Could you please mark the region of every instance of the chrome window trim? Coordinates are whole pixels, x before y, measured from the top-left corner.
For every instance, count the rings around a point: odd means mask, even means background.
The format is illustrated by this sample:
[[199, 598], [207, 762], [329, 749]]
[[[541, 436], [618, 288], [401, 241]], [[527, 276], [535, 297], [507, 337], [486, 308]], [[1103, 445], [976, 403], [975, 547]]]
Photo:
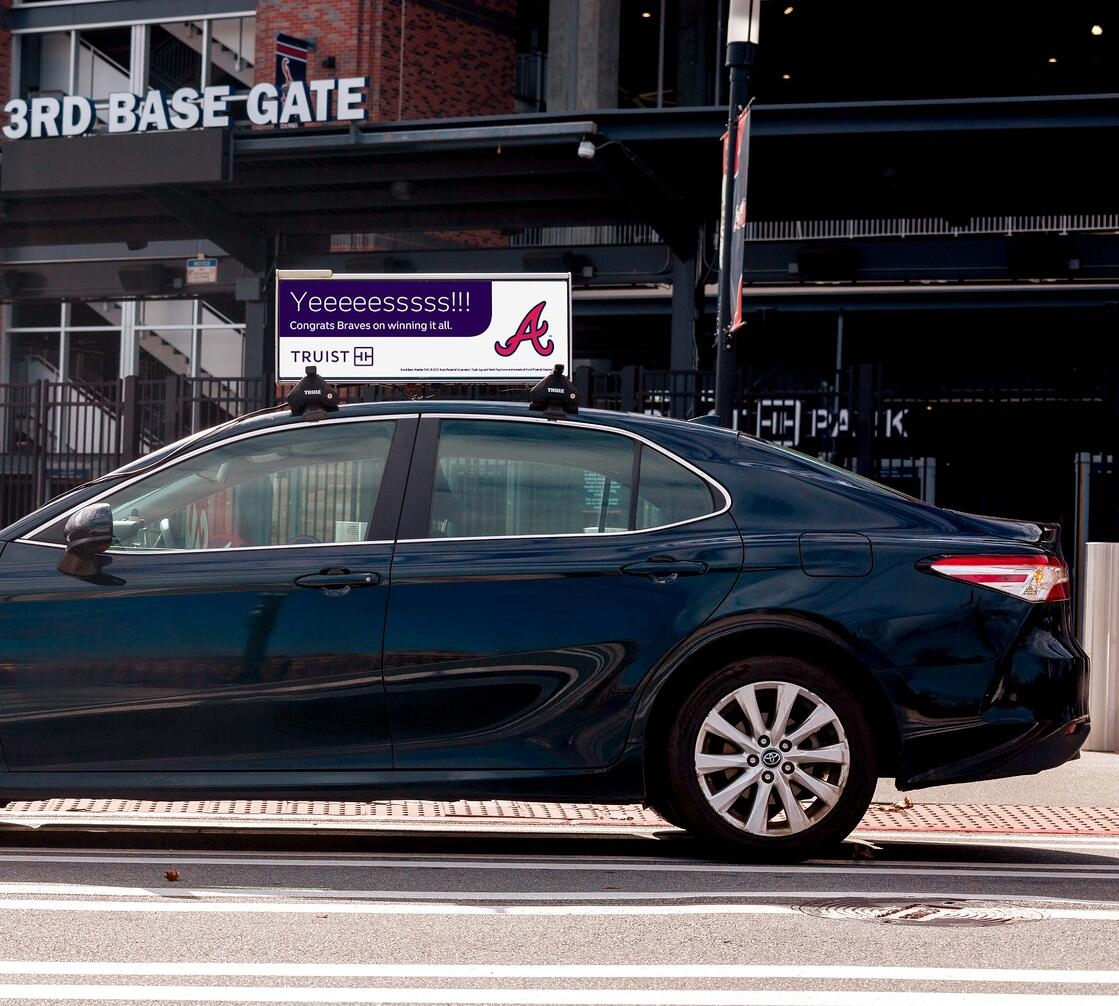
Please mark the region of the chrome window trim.
[[[392, 540], [362, 540], [352, 542], [327, 542], [301, 543], [261, 546], [225, 546], [213, 548], [199, 549], [168, 548], [164, 549], [128, 549], [110, 550], [105, 553], [115, 556], [159, 556], [173, 554], [187, 554], [194, 555], [210, 553], [233, 554], [254, 551], [303, 548], [350, 547], [393, 544]], [[65, 550], [66, 546], [58, 543], [38, 541], [22, 538], [14, 540], [19, 544]]]
[[[252, 431], [225, 438], [215, 443], [194, 450], [184, 455], [177, 455], [152, 470], [147, 470], [84, 501], [34, 529], [30, 534], [15, 540], [20, 543], [63, 549], [65, 544], [33, 540], [35, 536], [59, 522], [65, 520], [84, 507], [92, 505], [115, 493], [187, 460], [233, 443], [297, 429], [306, 428], [314, 424], [306, 422], [300, 425], [286, 425], [273, 429]], [[241, 551], [355, 545], [391, 544], [391, 541], [367, 541], [363, 539], [357, 542], [332, 542], [197, 549], [144, 549], [109, 551], [113, 555], [159, 555], [177, 553], [194, 554], [216, 552], [236, 553]], [[324, 421], [331, 424], [348, 425], [357, 423], [395, 421], [417, 417], [417, 413], [406, 412], [389, 415], [346, 417]]]
[[542, 417], [460, 413], [424, 413], [423, 418], [446, 419], [461, 419], [556, 425], [579, 429], [588, 429], [620, 435], [649, 447], [696, 475], [721, 494], [724, 502], [721, 507], [697, 517], [649, 528], [588, 534], [576, 532], [511, 535], [405, 538], [397, 539], [397, 544], [442, 543], [473, 541], [507, 541], [544, 539], [548, 540], [571, 538], [585, 540], [642, 535], [695, 523], [725, 514], [732, 506], [732, 496], [718, 481], [694, 465], [639, 434], [627, 430], [584, 422], [546, 419]]

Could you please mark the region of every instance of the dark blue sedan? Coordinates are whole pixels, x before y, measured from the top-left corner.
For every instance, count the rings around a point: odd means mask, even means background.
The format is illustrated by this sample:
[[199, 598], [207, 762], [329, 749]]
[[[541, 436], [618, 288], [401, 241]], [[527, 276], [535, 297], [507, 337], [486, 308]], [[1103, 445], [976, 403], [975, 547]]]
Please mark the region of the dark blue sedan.
[[522, 405], [404, 402], [346, 406], [315, 421], [282, 411], [249, 417], [168, 447], [51, 503], [0, 533], [0, 799], [59, 796], [506, 797], [646, 801], [668, 819], [707, 839], [766, 857], [804, 856], [843, 838], [861, 820], [879, 775], [894, 776], [901, 788], [1036, 772], [1073, 758], [1087, 736], [1087, 660], [1070, 630], [1068, 575], [1053, 527], [940, 510], [799, 454], [732, 432], [659, 418], [588, 411], [555, 419]]

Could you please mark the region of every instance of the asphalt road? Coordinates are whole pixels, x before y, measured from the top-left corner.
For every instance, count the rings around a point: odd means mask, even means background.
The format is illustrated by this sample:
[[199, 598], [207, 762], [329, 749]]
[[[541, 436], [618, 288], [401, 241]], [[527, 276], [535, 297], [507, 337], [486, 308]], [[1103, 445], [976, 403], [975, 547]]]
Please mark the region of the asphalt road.
[[0, 834], [0, 1001], [611, 1004], [811, 1004], [815, 1006], [1104, 1006], [1119, 1003], [1119, 841], [1112, 839], [923, 839], [846, 845], [839, 858], [794, 866], [715, 862], [687, 837], [474, 836], [395, 835], [366, 838], [227, 836]]

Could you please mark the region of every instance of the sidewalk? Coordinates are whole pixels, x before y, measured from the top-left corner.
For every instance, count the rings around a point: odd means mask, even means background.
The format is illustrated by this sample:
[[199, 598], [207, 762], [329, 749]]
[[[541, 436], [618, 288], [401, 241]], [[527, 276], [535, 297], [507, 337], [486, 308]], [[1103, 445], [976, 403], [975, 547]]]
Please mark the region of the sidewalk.
[[[251, 800], [182, 802], [121, 800], [57, 799], [44, 801], [17, 801], [0, 810], [0, 829], [81, 828], [190, 830], [301, 831], [357, 832], [444, 831], [549, 833], [646, 834], [672, 828], [653, 812], [638, 805], [609, 805], [516, 801], [396, 801], [368, 802]], [[883, 832], [1087, 836], [1119, 836], [1119, 754], [1086, 753], [1080, 760], [1037, 776], [937, 788], [908, 793], [910, 803], [888, 783], [882, 782], [857, 832]]]

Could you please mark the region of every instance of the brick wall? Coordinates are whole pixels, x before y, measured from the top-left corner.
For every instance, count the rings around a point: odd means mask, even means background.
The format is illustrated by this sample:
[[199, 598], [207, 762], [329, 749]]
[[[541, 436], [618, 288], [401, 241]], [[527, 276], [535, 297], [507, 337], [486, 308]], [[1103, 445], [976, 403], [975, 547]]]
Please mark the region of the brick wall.
[[[316, 42], [316, 49], [309, 54], [308, 75], [310, 79], [369, 75], [368, 49], [369, 33], [369, 10], [377, 0], [259, 0], [257, 5], [255, 82], [273, 81], [275, 75], [274, 58], [276, 34], [281, 33]], [[333, 69], [323, 69], [320, 62], [328, 56], [334, 56], [337, 66]]]
[[408, 0], [384, 6], [394, 8], [395, 23], [386, 18], [383, 30], [385, 57], [381, 83], [380, 118], [402, 120], [478, 115], [510, 114], [515, 110], [514, 93], [516, 0], [495, 0], [453, 3], [434, 0]]
[[[258, 0], [256, 81], [273, 80], [274, 39], [279, 32], [314, 41], [316, 46], [309, 59], [308, 74], [310, 78], [362, 76], [370, 77], [369, 106], [371, 120], [387, 121], [512, 113], [514, 109], [515, 30], [516, 0], [300, 0]], [[323, 69], [321, 62], [333, 55], [336, 68]]]

